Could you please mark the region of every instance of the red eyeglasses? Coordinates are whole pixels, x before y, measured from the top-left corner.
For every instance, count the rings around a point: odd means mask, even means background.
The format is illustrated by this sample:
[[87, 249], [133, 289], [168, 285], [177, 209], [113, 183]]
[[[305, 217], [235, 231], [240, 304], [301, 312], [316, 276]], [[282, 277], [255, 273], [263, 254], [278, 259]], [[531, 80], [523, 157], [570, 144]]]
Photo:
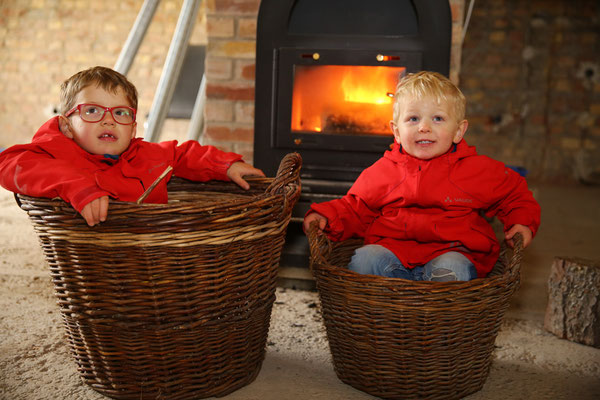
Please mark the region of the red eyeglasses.
[[136, 113], [135, 109], [126, 106], [106, 107], [95, 104], [80, 104], [70, 110], [65, 114], [65, 118], [71, 116], [75, 111], [79, 111], [79, 115], [83, 121], [90, 122], [99, 122], [103, 120], [108, 111], [116, 122], [123, 125], [130, 125], [134, 123], [136, 118]]

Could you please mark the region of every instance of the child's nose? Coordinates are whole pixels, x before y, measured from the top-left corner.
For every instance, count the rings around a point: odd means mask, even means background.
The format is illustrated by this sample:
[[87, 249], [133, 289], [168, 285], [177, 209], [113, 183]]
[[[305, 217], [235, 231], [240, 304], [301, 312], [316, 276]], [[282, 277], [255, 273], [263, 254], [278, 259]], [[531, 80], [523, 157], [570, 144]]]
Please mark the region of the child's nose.
[[423, 119], [419, 125], [419, 132], [429, 132], [430, 130], [430, 126], [428, 122], [424, 120]]
[[112, 124], [116, 124], [116, 122], [114, 118], [113, 117], [112, 113], [107, 111], [104, 116], [103, 120], [102, 121], [103, 123]]

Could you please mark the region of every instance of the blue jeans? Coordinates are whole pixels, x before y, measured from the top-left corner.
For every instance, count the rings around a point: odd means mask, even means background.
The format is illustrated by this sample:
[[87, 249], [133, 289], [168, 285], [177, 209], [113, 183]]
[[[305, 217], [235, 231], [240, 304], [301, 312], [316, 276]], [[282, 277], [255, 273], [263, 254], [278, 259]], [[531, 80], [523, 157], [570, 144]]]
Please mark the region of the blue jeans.
[[348, 266], [349, 269], [358, 273], [363, 274], [379, 275], [386, 277], [401, 278], [416, 281], [436, 281], [440, 282], [451, 281], [467, 281], [477, 278], [477, 273], [473, 264], [470, 260], [460, 253], [451, 251], [443, 254], [433, 259], [422, 266], [417, 266], [411, 269], [405, 267], [395, 255], [393, 252], [382, 246], [378, 245], [366, 245], [356, 250]]

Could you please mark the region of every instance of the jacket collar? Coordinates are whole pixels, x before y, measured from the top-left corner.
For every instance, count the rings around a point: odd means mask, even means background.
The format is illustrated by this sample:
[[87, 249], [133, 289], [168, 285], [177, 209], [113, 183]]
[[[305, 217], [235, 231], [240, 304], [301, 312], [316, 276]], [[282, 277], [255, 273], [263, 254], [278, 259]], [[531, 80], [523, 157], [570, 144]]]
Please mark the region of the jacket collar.
[[459, 159], [477, 154], [475, 147], [468, 145], [464, 139], [457, 144], [454, 144], [446, 153], [431, 160], [420, 160], [410, 155], [403, 151], [402, 147], [399, 143], [395, 142], [394, 143], [391, 150], [385, 152], [384, 157], [398, 163], [415, 162], [431, 162], [437, 160], [446, 159], [450, 162], [454, 162]]
[[120, 160], [130, 161], [137, 154], [138, 144], [144, 139], [140, 138], [134, 138], [127, 149], [116, 159], [108, 158], [103, 155], [97, 155], [89, 153], [76, 144], [73, 140], [68, 138], [60, 131], [59, 124], [59, 117], [55, 116], [39, 128], [32, 140], [32, 144], [43, 145], [44, 150], [54, 155], [61, 154], [66, 154], [67, 159], [71, 157], [74, 152], [82, 157], [92, 161], [113, 164]]

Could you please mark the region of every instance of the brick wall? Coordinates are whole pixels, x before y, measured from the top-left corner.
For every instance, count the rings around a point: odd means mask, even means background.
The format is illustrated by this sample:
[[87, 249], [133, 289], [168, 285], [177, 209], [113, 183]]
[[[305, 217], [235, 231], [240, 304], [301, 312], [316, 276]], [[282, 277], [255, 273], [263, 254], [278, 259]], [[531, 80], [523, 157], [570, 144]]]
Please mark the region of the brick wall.
[[[113, 67], [144, 0], [130, 0], [95, 2], [88, 2], [76, 0], [1, 0], [0, 6], [0, 91], [2, 98], [0, 105], [0, 148], [19, 143], [29, 142], [36, 130], [51, 116], [59, 95], [59, 85], [67, 78], [78, 71], [96, 65]], [[138, 115], [138, 136], [143, 136], [143, 121], [149, 111], [179, 14], [183, 0], [162, 0], [159, 5], [137, 56], [127, 77], [137, 86], [140, 96]], [[160, 139], [185, 138], [187, 131], [187, 120], [167, 120]], [[198, 17], [191, 39], [192, 44], [206, 43], [204, 11]]]
[[206, 126], [202, 142], [240, 153], [248, 160], [252, 160], [254, 131], [254, 94], [256, 22], [260, 0], [207, 0], [207, 29], [208, 43], [206, 64], [207, 96], [205, 114]]

